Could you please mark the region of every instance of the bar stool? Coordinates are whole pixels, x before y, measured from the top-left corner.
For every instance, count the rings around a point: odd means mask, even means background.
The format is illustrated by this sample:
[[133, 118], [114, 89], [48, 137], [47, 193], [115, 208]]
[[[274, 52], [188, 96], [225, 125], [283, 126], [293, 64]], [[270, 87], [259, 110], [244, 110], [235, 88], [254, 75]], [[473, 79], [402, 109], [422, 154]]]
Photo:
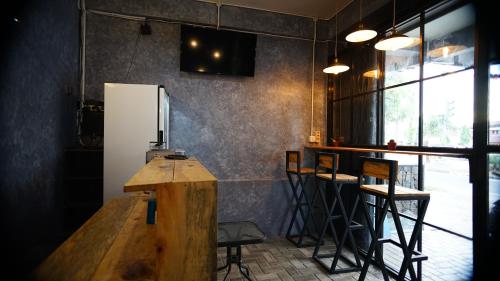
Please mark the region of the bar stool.
[[[380, 246], [384, 243], [391, 243], [401, 248], [403, 252], [404, 257], [399, 271], [397, 280], [404, 280], [408, 269], [410, 272], [411, 280], [418, 280], [412, 262], [416, 261], [420, 262], [427, 259], [427, 257], [414, 249], [430, 199], [430, 193], [414, 189], [396, 186], [396, 182], [398, 169], [398, 161], [374, 158], [361, 157], [361, 172], [359, 178], [359, 191], [356, 201], [361, 197], [364, 216], [368, 223], [368, 226], [372, 240], [370, 244], [364, 264], [358, 280], [364, 280], [366, 276], [374, 251], [375, 251], [375, 257], [380, 266], [385, 280], [389, 280], [386, 271]], [[409, 242], [407, 244], [396, 204], [399, 200], [417, 200], [419, 203], [418, 214]], [[399, 243], [389, 238], [379, 238], [381, 233], [383, 223], [387, 214], [389, 206], [391, 209], [392, 215], [399, 239]], [[381, 214], [376, 224], [377, 228], [375, 229], [369, 213], [366, 194], [372, 195], [384, 200]], [[377, 179], [387, 180], [389, 184], [364, 184], [364, 176], [373, 177]]]
[[[316, 189], [315, 194], [319, 193], [324, 210], [325, 218], [321, 233], [314, 250], [312, 258], [316, 261], [330, 273], [341, 273], [357, 271], [361, 270], [361, 263], [356, 243], [351, 230], [362, 229], [364, 226], [352, 220], [358, 203], [357, 200], [349, 215], [347, 213], [341, 195], [341, 191], [344, 185], [355, 188], [358, 181], [357, 177], [345, 174], [337, 173], [339, 158], [337, 154], [333, 153], [323, 153], [321, 152], [316, 154], [315, 174], [316, 184]], [[325, 254], [319, 254], [320, 249], [328, 228], [330, 228], [336, 248], [334, 252]], [[321, 187], [319, 182], [324, 182], [327, 189], [327, 184], [331, 184], [331, 189], [333, 192], [333, 201], [329, 207], [325, 193]], [[342, 250], [348, 237], [355, 261], [353, 261], [342, 254]], [[333, 221], [339, 219], [344, 223], [345, 228], [339, 241]], [[336, 268], [340, 258], [352, 267]], [[340, 215], [335, 215], [334, 212], [338, 203], [340, 211]], [[322, 260], [334, 257], [331, 264], [328, 264]]]
[[[314, 169], [306, 167], [301, 167], [301, 155], [300, 151], [286, 151], [286, 171], [289, 182], [293, 192], [292, 205], [295, 204], [293, 214], [285, 237], [296, 246], [299, 247], [305, 247], [314, 245], [316, 240], [317, 240], [314, 233], [318, 234], [318, 227], [313, 218], [312, 223], [316, 232], [311, 231], [311, 227], [308, 223], [310, 218], [312, 218], [312, 208], [311, 202], [305, 187], [310, 176], [314, 174]], [[310, 243], [304, 243], [304, 237], [306, 236], [314, 240]], [[292, 231], [295, 225], [298, 229], [298, 235], [292, 235]], [[301, 226], [298, 216], [302, 219], [303, 224]], [[296, 178], [295, 183], [292, 177]]]

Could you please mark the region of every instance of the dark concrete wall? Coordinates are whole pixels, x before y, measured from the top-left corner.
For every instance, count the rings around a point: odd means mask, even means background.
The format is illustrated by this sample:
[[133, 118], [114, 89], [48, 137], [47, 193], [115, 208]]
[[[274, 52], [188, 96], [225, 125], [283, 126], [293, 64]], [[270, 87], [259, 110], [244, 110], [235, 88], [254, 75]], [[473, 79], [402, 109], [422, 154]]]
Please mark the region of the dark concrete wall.
[[[73, 139], [75, 97], [78, 90], [79, 20], [77, 1], [57, 0], [48, 4], [44, 1], [21, 1], [16, 8], [9, 7], [9, 15], [1, 20], [9, 20], [2, 28], [2, 38], [0, 84], [0, 222], [1, 235], [2, 277], [11, 280], [10, 273], [14, 273], [20, 278], [54, 248], [61, 226], [61, 185], [63, 149]], [[17, 24], [13, 20], [14, 14], [20, 20]]]
[[[171, 147], [185, 149], [188, 154], [195, 156], [219, 178], [219, 221], [253, 219], [270, 235], [282, 234], [287, 223], [291, 193], [284, 170], [285, 150], [302, 148], [310, 132], [311, 96], [312, 41], [283, 38], [274, 36], [258, 35], [257, 42], [255, 77], [235, 77], [191, 74], [179, 71], [180, 25], [151, 21], [152, 35], [139, 37], [137, 52], [127, 77], [127, 70], [130, 64], [139, 30], [139, 22], [89, 13], [87, 21], [87, 72], [86, 98], [103, 100], [103, 82], [158, 84], [163, 84], [172, 97], [171, 136]], [[115, 1], [87, 1], [87, 8], [138, 15], [152, 16], [208, 24], [217, 24], [216, 5], [191, 1], [129, 1]], [[292, 36], [313, 38], [313, 23], [311, 19], [247, 9], [222, 6], [221, 11], [221, 26]], [[326, 43], [318, 43], [316, 50], [315, 109], [314, 126], [322, 131], [325, 137], [325, 77], [321, 71], [326, 66]], [[326, 24], [322, 21], [321, 28], [325, 34]]]

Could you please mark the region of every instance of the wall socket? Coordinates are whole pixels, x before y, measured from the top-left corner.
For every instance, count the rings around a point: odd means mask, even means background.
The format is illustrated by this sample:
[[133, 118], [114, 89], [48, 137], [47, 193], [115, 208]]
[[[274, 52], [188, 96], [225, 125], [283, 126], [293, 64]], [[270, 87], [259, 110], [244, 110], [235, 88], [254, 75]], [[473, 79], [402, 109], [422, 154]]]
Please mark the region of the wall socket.
[[320, 143], [321, 141], [321, 132], [319, 131], [315, 131], [315, 141], [316, 143]]

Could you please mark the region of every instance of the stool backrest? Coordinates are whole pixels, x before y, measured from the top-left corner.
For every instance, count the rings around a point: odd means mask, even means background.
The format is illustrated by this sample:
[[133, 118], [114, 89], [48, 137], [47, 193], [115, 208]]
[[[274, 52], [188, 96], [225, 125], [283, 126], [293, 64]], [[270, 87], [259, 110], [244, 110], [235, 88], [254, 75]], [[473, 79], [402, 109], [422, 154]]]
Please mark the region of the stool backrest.
[[331, 173], [332, 175], [332, 179], [336, 179], [335, 175], [338, 169], [339, 163], [339, 158], [338, 154], [334, 153], [318, 152], [317, 154], [316, 152], [315, 169], [315, 174], [322, 173]]
[[364, 157], [360, 157], [361, 161], [361, 173], [359, 177], [359, 183], [361, 186], [364, 176], [373, 177], [379, 179], [388, 180], [388, 192], [389, 196], [394, 196], [395, 185], [397, 177], [398, 167], [398, 162], [394, 160], [375, 158]]
[[301, 155], [300, 151], [286, 151], [286, 168], [287, 172], [290, 168], [291, 167], [297, 169], [297, 173], [298, 171], [300, 174], [301, 163]]

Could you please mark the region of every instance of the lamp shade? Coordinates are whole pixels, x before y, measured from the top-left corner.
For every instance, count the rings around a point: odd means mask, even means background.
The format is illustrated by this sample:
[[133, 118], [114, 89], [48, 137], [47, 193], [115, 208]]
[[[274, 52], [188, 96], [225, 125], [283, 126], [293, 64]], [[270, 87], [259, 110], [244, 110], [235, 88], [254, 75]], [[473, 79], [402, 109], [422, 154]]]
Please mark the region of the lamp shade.
[[463, 50], [467, 47], [463, 45], [445, 45], [431, 50], [426, 54], [430, 57], [435, 57], [433, 58], [443, 57], [445, 58], [452, 54]]
[[353, 32], [347, 35], [345, 39], [349, 42], [355, 42], [353, 43], [367, 41], [377, 36], [377, 32], [373, 30], [368, 29], [364, 29], [361, 25], [360, 28]]
[[389, 36], [381, 40], [375, 44], [375, 48], [382, 51], [392, 51], [407, 47], [413, 44], [414, 43], [414, 39], [409, 37], [405, 35], [398, 34], [395, 32]]
[[350, 67], [346, 65], [339, 62], [337, 58], [335, 58], [334, 64], [331, 65], [324, 69], [323, 70], [324, 73], [331, 74], [338, 74], [346, 71], [350, 69]]
[[366, 70], [363, 74], [362, 73], [363, 77], [370, 78], [379, 79], [377, 78], [381, 77], [381, 72], [377, 69], [372, 69], [367, 71]]

